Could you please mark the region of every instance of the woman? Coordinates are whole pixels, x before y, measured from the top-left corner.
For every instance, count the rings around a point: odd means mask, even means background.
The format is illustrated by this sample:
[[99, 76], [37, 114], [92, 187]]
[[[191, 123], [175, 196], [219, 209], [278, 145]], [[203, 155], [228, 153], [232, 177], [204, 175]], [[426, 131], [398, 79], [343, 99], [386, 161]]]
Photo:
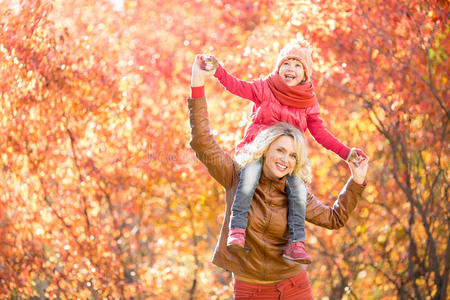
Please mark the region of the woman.
[[[191, 130], [191, 146], [200, 160], [207, 168], [209, 172], [226, 190], [226, 211], [218, 243], [213, 258], [213, 263], [220, 267], [233, 273], [235, 299], [313, 299], [310, 284], [303, 265], [283, 259], [283, 251], [288, 243], [288, 229], [287, 225], [288, 203], [285, 189], [286, 175], [293, 173], [304, 177], [310, 176], [309, 165], [306, 158], [306, 149], [301, 135], [298, 130], [286, 123], [277, 124], [260, 133], [252, 144], [237, 157], [241, 164], [240, 165], [221, 149], [210, 132], [208, 115], [203, 86], [205, 78], [209, 73], [200, 69], [194, 61], [191, 80], [192, 94], [188, 102]], [[306, 220], [314, 224], [331, 229], [337, 229], [343, 226], [354, 209], [364, 189], [368, 163], [366, 159], [357, 166], [353, 162], [349, 164], [352, 176], [342, 190], [333, 207], [325, 206], [311, 194], [307, 192]], [[231, 208], [238, 181], [240, 168], [256, 160], [261, 160], [263, 169], [259, 183], [255, 191], [248, 218], [246, 250], [226, 248]]]

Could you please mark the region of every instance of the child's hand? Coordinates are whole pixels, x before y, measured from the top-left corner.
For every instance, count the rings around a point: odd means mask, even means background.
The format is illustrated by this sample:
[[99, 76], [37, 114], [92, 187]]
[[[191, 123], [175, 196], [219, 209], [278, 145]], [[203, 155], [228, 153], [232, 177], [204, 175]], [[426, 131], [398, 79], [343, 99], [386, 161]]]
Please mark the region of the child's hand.
[[201, 55], [201, 69], [205, 71], [216, 71], [218, 67], [219, 64], [216, 58], [212, 55], [206, 54], [208, 55]]
[[215, 70], [207, 71], [201, 69], [202, 59], [202, 55], [196, 55], [192, 68], [191, 82], [191, 86], [193, 87], [197, 87], [204, 86], [205, 78], [207, 76], [211, 76], [214, 74]]
[[352, 163], [354, 163], [357, 167], [364, 159], [368, 159], [367, 155], [360, 149], [356, 148], [352, 148], [350, 153], [347, 159], [347, 162]]

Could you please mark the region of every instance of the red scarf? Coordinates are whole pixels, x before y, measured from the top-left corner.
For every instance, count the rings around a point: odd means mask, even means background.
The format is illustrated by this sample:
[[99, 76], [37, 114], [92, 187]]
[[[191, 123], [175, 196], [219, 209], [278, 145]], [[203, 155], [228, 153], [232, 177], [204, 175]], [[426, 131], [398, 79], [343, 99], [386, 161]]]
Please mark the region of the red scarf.
[[311, 107], [317, 103], [317, 101], [312, 82], [308, 81], [302, 84], [292, 87], [287, 85], [283, 80], [280, 75], [275, 73], [271, 73], [267, 78], [267, 81], [270, 88], [275, 97], [281, 104], [292, 107], [299, 108], [306, 108]]

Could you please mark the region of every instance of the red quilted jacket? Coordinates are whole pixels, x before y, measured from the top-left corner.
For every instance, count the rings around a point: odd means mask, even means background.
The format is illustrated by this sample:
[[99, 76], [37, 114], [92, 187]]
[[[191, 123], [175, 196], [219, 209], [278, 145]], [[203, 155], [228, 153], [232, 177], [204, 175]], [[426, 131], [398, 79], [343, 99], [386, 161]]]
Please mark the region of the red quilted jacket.
[[251, 118], [252, 122], [248, 125], [245, 131], [243, 140], [236, 147], [238, 151], [246, 144], [251, 142], [259, 132], [273, 125], [278, 122], [287, 122], [294, 126], [303, 133], [308, 129], [316, 141], [325, 148], [332, 151], [345, 160], [348, 156], [350, 152], [350, 148], [343, 144], [328, 131], [325, 127], [322, 120], [319, 116], [320, 112], [320, 108], [318, 104], [308, 108], [301, 109], [284, 105], [277, 100], [269, 87], [266, 79], [257, 79], [251, 82], [240, 80], [231, 75], [220, 65], [214, 75], [225, 88], [227, 90], [233, 94], [252, 101], [254, 104], [252, 111]]

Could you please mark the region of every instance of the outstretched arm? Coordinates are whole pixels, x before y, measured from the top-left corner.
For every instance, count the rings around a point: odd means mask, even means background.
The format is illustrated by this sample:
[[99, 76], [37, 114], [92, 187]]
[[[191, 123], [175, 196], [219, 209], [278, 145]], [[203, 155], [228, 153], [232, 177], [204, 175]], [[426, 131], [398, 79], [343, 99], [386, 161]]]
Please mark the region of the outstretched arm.
[[362, 159], [367, 158], [363, 151], [357, 148], [353, 148], [351, 149], [338, 140], [335, 136], [326, 129], [324, 125], [322, 120], [319, 115], [319, 106], [311, 108], [315, 112], [308, 113], [307, 118], [307, 127], [311, 134], [318, 143], [328, 150], [331, 150], [343, 159], [347, 161], [353, 161], [359, 163]]
[[325, 205], [315, 198], [313, 194], [308, 194], [306, 213], [306, 220], [316, 225], [330, 229], [337, 229], [344, 226], [358, 202], [365, 187], [365, 183], [368, 166], [368, 159], [365, 159], [358, 165], [352, 162], [348, 163], [352, 176], [346, 184], [339, 195], [333, 206]]
[[327, 130], [324, 125], [322, 120], [319, 115], [319, 107], [317, 106], [315, 113], [307, 113], [307, 125], [308, 129], [315, 140], [321, 145], [328, 150], [331, 150], [343, 159], [346, 160], [346, 159], [350, 153], [350, 148], [345, 145], [339, 141], [336, 137]]
[[[235, 162], [217, 143], [210, 131], [208, 114], [206, 102], [204, 95], [198, 98], [191, 97], [188, 101], [188, 105], [190, 117], [191, 135], [191, 139], [190, 144], [197, 157], [207, 168], [210, 175], [226, 188], [231, 187], [235, 171]], [[203, 88], [205, 77], [208, 76], [208, 72], [201, 70], [198, 57], [196, 57], [192, 69], [191, 86], [193, 95], [196, 88]]]
[[262, 93], [261, 82], [257, 81], [250, 82], [238, 79], [226, 71], [220, 64], [217, 60], [213, 55], [201, 55], [204, 62], [206, 58], [212, 61], [211, 66], [213, 66], [214, 75], [219, 81], [226, 90], [235, 95], [249, 100], [259, 105], [262, 100]]

